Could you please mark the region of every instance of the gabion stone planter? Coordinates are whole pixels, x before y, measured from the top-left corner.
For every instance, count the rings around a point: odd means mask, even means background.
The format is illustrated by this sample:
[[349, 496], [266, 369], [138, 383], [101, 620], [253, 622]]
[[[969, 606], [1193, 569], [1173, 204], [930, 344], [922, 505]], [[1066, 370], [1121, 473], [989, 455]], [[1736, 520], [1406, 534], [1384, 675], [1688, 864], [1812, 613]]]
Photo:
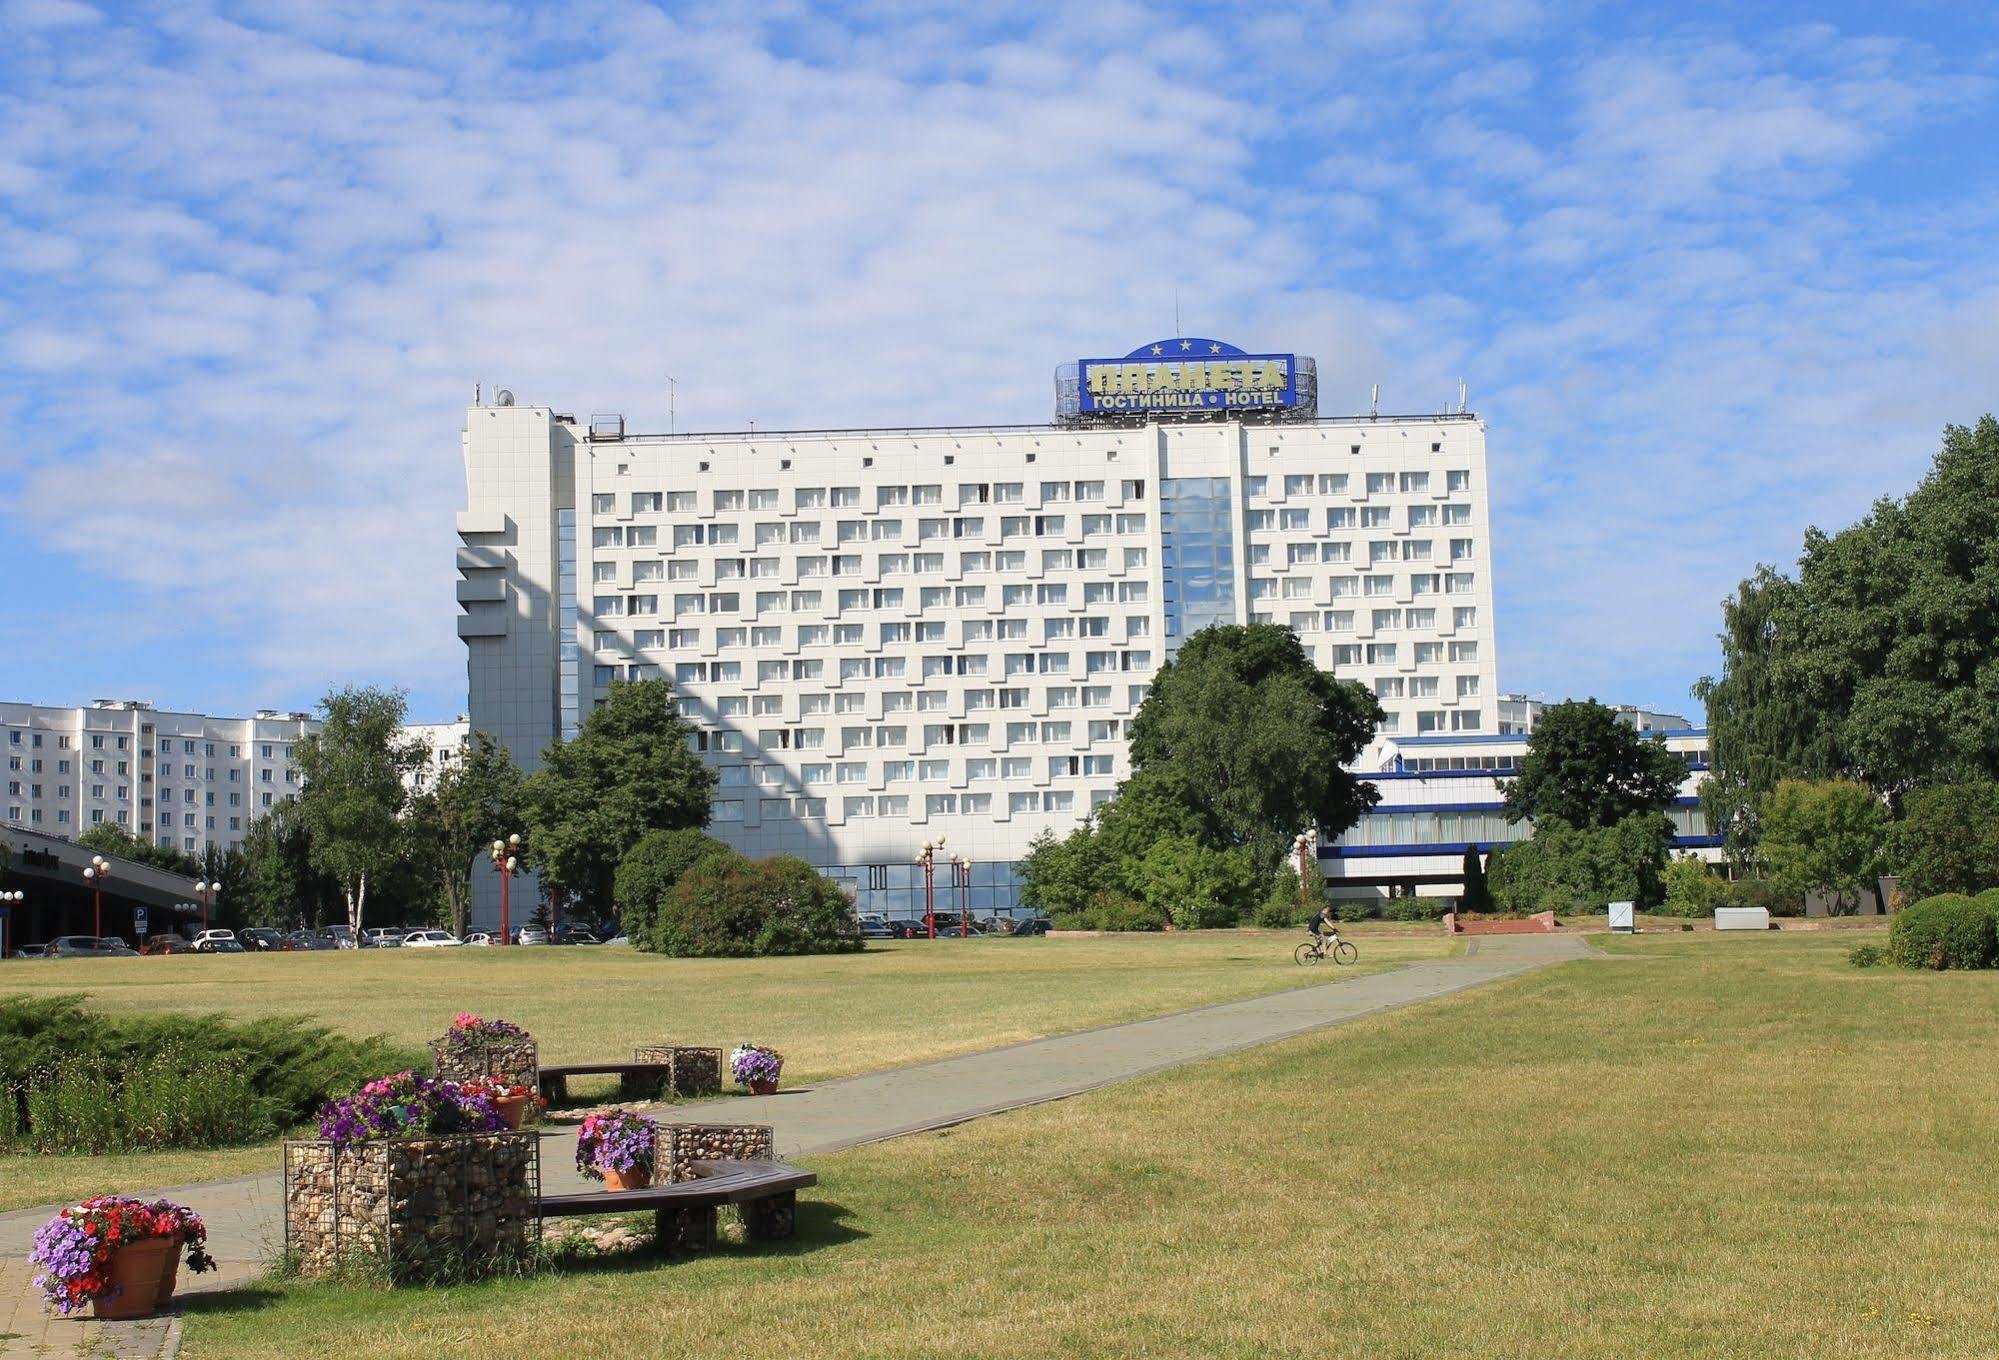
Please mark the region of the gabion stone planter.
[[659, 1127], [659, 1151], [655, 1162], [654, 1181], [657, 1185], [693, 1180], [690, 1164], [699, 1161], [736, 1160], [774, 1160], [773, 1128], [767, 1125], [683, 1124], [666, 1123]]
[[539, 1234], [539, 1137], [530, 1130], [366, 1141], [341, 1148], [326, 1140], [286, 1141], [283, 1146], [285, 1185], [285, 1248], [303, 1276], [325, 1275], [341, 1265], [372, 1261], [385, 1266], [392, 1280], [418, 1279], [435, 1272], [478, 1274], [522, 1257]]
[[662, 1063], [668, 1066], [668, 1075], [660, 1094], [681, 1098], [716, 1096], [722, 1093], [722, 1049], [707, 1047], [655, 1045], [635, 1048], [633, 1058], [635, 1062]]
[[528, 1087], [530, 1091], [539, 1090], [538, 1047], [531, 1037], [511, 1042], [480, 1046], [467, 1046], [442, 1038], [431, 1041], [430, 1046], [437, 1077], [461, 1082], [477, 1078], [487, 1078]]

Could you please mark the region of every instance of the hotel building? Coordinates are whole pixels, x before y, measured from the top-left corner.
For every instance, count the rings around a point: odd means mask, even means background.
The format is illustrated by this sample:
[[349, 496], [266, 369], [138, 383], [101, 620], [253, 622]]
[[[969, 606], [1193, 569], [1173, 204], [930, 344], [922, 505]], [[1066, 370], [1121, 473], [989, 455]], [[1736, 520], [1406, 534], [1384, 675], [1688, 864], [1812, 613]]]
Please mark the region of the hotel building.
[[971, 861], [969, 903], [981, 912], [1014, 905], [1014, 864], [1040, 832], [1067, 833], [1128, 774], [1125, 734], [1155, 671], [1190, 633], [1210, 624], [1269, 621], [1293, 627], [1320, 665], [1371, 688], [1388, 714], [1380, 739], [1498, 732], [1484, 423], [1471, 414], [1319, 419], [1310, 359], [1247, 355], [1210, 340], [1177, 339], [1058, 370], [1056, 422], [1037, 426], [639, 434], [614, 415], [582, 421], [547, 406], [499, 401], [469, 409], [462, 441], [469, 502], [458, 518], [459, 633], [468, 650], [470, 719], [529, 769], [622, 679], [667, 677], [717, 779], [712, 831], [747, 854], [795, 853], [854, 889], [864, 910], [922, 910], [915, 854], [938, 836]]

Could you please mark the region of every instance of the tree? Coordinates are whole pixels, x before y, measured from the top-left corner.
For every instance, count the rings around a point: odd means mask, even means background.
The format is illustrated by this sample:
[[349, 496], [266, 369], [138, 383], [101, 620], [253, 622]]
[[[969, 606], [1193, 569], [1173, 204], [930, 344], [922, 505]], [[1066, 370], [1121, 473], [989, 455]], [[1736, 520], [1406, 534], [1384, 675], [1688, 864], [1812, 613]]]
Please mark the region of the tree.
[[251, 823], [238, 852], [243, 884], [238, 894], [247, 924], [279, 928], [320, 925], [332, 914], [340, 897], [337, 885], [313, 865], [309, 849], [309, 836], [296, 799], [288, 798]]
[[1329, 898], [1326, 880], [1315, 855], [1306, 856], [1305, 892], [1301, 894], [1296, 855], [1285, 855], [1271, 881], [1269, 892], [1256, 911], [1257, 924], [1271, 928], [1284, 928], [1301, 924], [1311, 919]]
[[1259, 876], [1270, 874], [1298, 831], [1312, 824], [1334, 837], [1355, 823], [1379, 796], [1376, 789], [1347, 770], [1374, 735], [1383, 713], [1369, 690], [1316, 668], [1295, 634], [1278, 624], [1210, 626], [1192, 635], [1157, 673], [1133, 722], [1128, 749], [1133, 773], [1112, 807], [1137, 785], [1150, 797], [1177, 804], [1192, 816], [1199, 839], [1211, 848], [1244, 848]]
[[844, 952], [862, 948], [852, 901], [838, 886], [802, 861], [786, 855], [754, 862], [733, 853], [706, 857], [685, 870], [659, 912], [656, 939], [661, 952], [677, 956], [726, 957]]
[[434, 878], [453, 934], [463, 937], [469, 920], [472, 863], [486, 846], [520, 830], [525, 824], [524, 779], [505, 749], [487, 733], [478, 732], [460, 758], [447, 765], [431, 787], [412, 799], [406, 827], [412, 852]]
[[1258, 878], [1244, 848], [1219, 849], [1190, 838], [1171, 838], [1155, 842], [1135, 866], [1140, 900], [1168, 915], [1177, 928], [1188, 929], [1233, 925], [1254, 903]]
[[649, 832], [623, 857], [614, 880], [614, 897], [620, 926], [637, 949], [664, 953], [661, 923], [663, 909], [680, 878], [695, 865], [712, 858], [733, 856], [735, 852], [722, 842], [700, 830], [685, 828], [677, 830]]
[[1637, 813], [1610, 827], [1579, 828], [1555, 816], [1537, 820], [1532, 838], [1494, 849], [1489, 859], [1488, 883], [1495, 906], [1507, 912], [1563, 912], [1603, 910], [1610, 901], [1632, 901], [1645, 910], [1664, 900], [1662, 877], [1673, 832], [1671, 821], [1661, 813]]
[[1457, 909], [1463, 913], [1483, 913], [1492, 911], [1493, 902], [1484, 865], [1477, 847], [1468, 845], [1464, 853], [1462, 868], [1462, 886]]
[[1899, 809], [1908, 791], [1929, 785], [1999, 778], [1999, 590], [1999, 422], [1988, 414], [1973, 428], [1947, 427], [1932, 469], [1902, 500], [1881, 499], [1860, 522], [1833, 534], [1809, 528], [1795, 577], [1761, 566], [1724, 606], [1721, 676], [1704, 678], [1695, 692], [1706, 703], [1715, 774], [1704, 801], [1738, 857], [1747, 854], [1761, 804], [1782, 779], [1854, 778]]
[[403, 692], [373, 688], [350, 688], [330, 692], [320, 704], [320, 731], [303, 739], [295, 748], [295, 762], [305, 784], [297, 800], [298, 814], [308, 835], [308, 857], [313, 866], [336, 880], [345, 904], [348, 926], [358, 935], [362, 928], [370, 880], [397, 867], [402, 847], [400, 817], [407, 799], [404, 778], [428, 758], [423, 743], [402, 740], [399, 732], [408, 711]]
[[91, 826], [76, 838], [76, 845], [97, 853], [126, 859], [192, 878], [201, 876], [201, 862], [171, 845], [156, 844], [139, 839], [123, 826], [111, 821]]
[[1999, 885], [1999, 783], [1981, 780], [1913, 790], [1904, 799], [1904, 817], [1891, 830], [1889, 860], [1906, 897], [1912, 901], [1944, 893], [1974, 894]]
[[543, 768], [527, 779], [525, 793], [530, 855], [548, 882], [567, 894], [580, 895], [592, 910], [602, 913], [612, 901], [617, 865], [648, 831], [706, 827], [716, 775], [690, 750], [690, 728], [674, 708], [667, 680], [614, 682], [605, 701], [588, 715], [574, 740], [553, 744], [544, 754]]
[[1833, 894], [1833, 914], [1846, 915], [1858, 909], [1857, 893], [1877, 879], [1884, 869], [1888, 827], [1888, 813], [1879, 795], [1853, 779], [1783, 780], [1765, 797], [1760, 809], [1761, 832], [1757, 851], [1780, 889], [1800, 896], [1812, 890]]
[[1671, 806], [1687, 773], [1685, 762], [1657, 740], [1643, 736], [1611, 709], [1593, 700], [1564, 702], [1547, 708], [1535, 722], [1523, 763], [1511, 781], [1500, 781], [1507, 820], [1558, 818], [1577, 828], [1610, 827], [1633, 815], [1661, 811]]

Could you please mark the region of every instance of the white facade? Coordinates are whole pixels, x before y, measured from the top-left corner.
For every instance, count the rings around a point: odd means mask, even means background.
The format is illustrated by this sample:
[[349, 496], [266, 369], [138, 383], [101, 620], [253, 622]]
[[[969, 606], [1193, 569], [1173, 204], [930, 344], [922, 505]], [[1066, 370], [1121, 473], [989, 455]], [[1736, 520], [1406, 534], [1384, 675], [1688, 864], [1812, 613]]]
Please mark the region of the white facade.
[[[142, 840], [198, 856], [212, 845], [226, 851], [240, 845], [253, 820], [299, 792], [303, 784], [294, 762], [294, 744], [320, 727], [309, 713], [262, 710], [245, 719], [163, 711], [138, 700], [100, 700], [82, 708], [0, 702], [0, 754], [6, 764], [0, 821], [70, 840], [99, 824], [115, 823]], [[427, 763], [407, 781], [416, 792], [465, 749], [471, 725], [462, 716], [450, 723], [406, 725], [401, 736], [424, 743]]]
[[1290, 624], [1322, 666], [1374, 688], [1390, 718], [1384, 735], [1495, 732], [1496, 694], [1484, 427], [1474, 416], [1064, 427], [629, 435], [615, 416], [583, 425], [546, 407], [501, 405], [471, 408], [462, 442], [469, 489], [458, 554], [472, 726], [501, 740], [526, 769], [621, 678], [668, 677], [719, 780], [712, 830], [749, 854], [795, 853], [855, 886], [865, 909], [920, 910], [910, 860], [938, 835], [972, 860], [971, 905], [980, 911], [1011, 906], [1011, 866], [1040, 831], [1067, 832], [1127, 776], [1125, 731], [1155, 670], [1184, 636], [1211, 622]]
[[[1528, 734], [1525, 726], [1518, 730], [1479, 736], [1389, 738], [1380, 743], [1378, 770], [1361, 776], [1379, 790], [1380, 802], [1339, 838], [1318, 848], [1321, 869], [1335, 896], [1369, 898], [1400, 894], [1456, 896], [1462, 886], [1463, 856], [1469, 846], [1484, 852], [1531, 836], [1532, 822], [1507, 823], [1504, 814], [1502, 781], [1510, 779], [1528, 754]], [[1673, 849], [1714, 863], [1722, 858], [1722, 837], [1709, 832], [1698, 798], [1710, 764], [1707, 732], [1675, 716], [1619, 705], [1620, 719], [1657, 739], [1687, 762], [1687, 773], [1668, 815], [1675, 827]], [[1507, 721], [1532, 722], [1524, 712], [1507, 712]], [[1530, 703], [1511, 695], [1502, 704]], [[1537, 717], [1542, 705], [1533, 701], [1530, 714]]]
[[198, 855], [211, 845], [226, 849], [239, 845], [252, 820], [299, 790], [292, 749], [315, 726], [307, 714], [264, 711], [246, 719], [158, 711], [142, 701], [101, 700], [82, 708], [0, 702], [0, 752], [5, 758], [5, 797], [0, 804], [6, 822], [72, 840], [96, 824], [115, 823], [140, 839]]

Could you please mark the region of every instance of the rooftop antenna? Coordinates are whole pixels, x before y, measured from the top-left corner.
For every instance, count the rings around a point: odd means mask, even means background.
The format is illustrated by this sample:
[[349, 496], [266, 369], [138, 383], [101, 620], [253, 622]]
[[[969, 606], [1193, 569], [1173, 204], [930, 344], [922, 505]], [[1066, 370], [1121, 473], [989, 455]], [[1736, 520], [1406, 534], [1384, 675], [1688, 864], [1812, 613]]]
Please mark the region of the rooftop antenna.
[[669, 387], [669, 434], [677, 433], [677, 424], [676, 399], [677, 383], [675, 378], [669, 374], [667, 380]]
[[482, 405], [482, 384], [475, 382], [475, 407]]
[[1374, 383], [1371, 388], [1370, 409], [1369, 415], [1371, 419], [1378, 419], [1379, 393], [1379, 383]]
[[1177, 285], [1174, 290], [1174, 333], [1176, 337], [1181, 334], [1179, 297]]
[[1468, 397], [1467, 381], [1462, 376], [1459, 381], [1458, 408], [1458, 414], [1462, 415], [1466, 413]]

